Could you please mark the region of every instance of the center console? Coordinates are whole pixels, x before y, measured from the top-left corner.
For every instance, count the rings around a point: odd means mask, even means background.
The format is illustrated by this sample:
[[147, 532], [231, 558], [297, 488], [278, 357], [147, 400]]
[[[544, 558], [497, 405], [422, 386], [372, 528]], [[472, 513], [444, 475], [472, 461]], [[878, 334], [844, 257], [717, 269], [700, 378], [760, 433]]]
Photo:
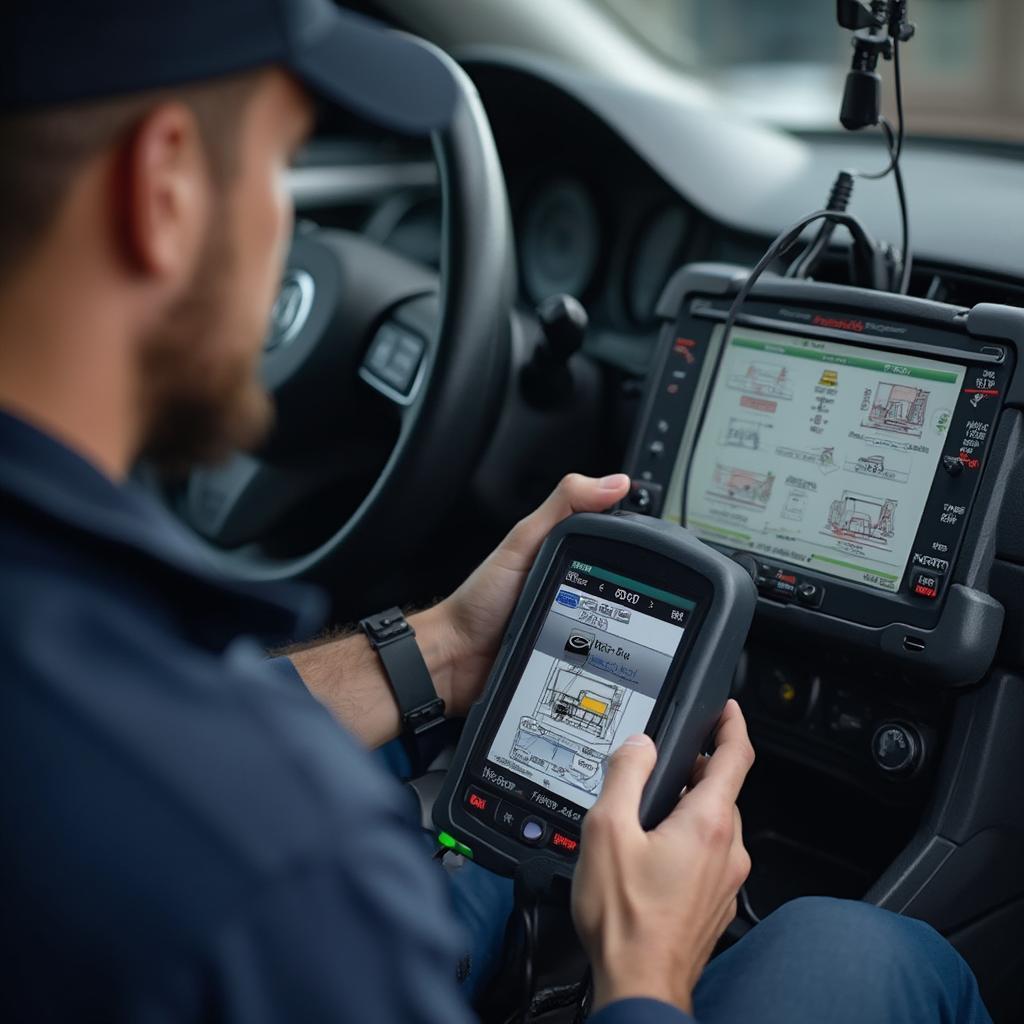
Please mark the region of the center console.
[[993, 659], [1004, 618], [1001, 605], [972, 581], [965, 545], [1003, 407], [1024, 400], [1024, 387], [1013, 380], [1019, 345], [1024, 344], [1024, 311], [984, 304], [968, 310], [919, 299], [811, 282], [763, 278], [737, 316], [729, 337], [722, 336], [730, 306], [746, 274], [737, 268], [710, 264], [685, 267], [669, 283], [658, 308], [665, 323], [626, 467], [636, 481], [629, 506], [682, 524], [708, 543], [744, 561], [759, 587], [759, 617], [782, 631], [872, 653], [938, 683], [961, 684], [979, 680]]
[[753, 918], [802, 893], [850, 896], [925, 918], [954, 939], [976, 967], [970, 936], [1005, 942], [1004, 926], [971, 924], [1023, 897], [1024, 813], [1016, 789], [1003, 783], [1024, 767], [1016, 707], [1024, 705], [1024, 647], [1003, 608], [1019, 619], [1023, 601], [1024, 375], [1016, 373], [1024, 338], [1024, 310], [990, 304], [964, 308], [908, 297], [766, 276], [755, 285], [725, 337], [726, 322], [747, 270], [718, 264], [695, 264], [678, 271], [660, 299], [661, 333], [625, 466], [634, 479], [629, 508], [681, 523], [706, 542], [745, 564], [759, 590], [755, 623], [733, 683], [760, 755], [741, 797], [745, 839], [755, 864], [744, 895]]

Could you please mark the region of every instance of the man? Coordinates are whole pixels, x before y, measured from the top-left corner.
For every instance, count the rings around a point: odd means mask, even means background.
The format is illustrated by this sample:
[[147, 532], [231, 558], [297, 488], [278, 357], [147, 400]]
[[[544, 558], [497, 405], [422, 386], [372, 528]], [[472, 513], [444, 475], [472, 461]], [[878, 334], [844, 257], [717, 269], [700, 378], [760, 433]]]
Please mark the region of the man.
[[[282, 638], [310, 625], [305, 590], [244, 586], [211, 573], [178, 526], [125, 478], [140, 455], [180, 466], [258, 442], [271, 414], [257, 377], [258, 354], [292, 222], [282, 171], [310, 129], [309, 88], [395, 127], [435, 128], [448, 102], [443, 66], [415, 43], [337, 14], [326, 0], [118, 0], [81, 4], [5, 4], [0, 31], [8, 51], [0, 67], [0, 372], [0, 649], [4, 658], [0, 747], [4, 943], [0, 1011], [3, 1021], [461, 1021], [471, 1016], [454, 980], [458, 954], [444, 884], [403, 811], [402, 791], [366, 752], [399, 735], [399, 711], [377, 655], [361, 636], [325, 643], [270, 661], [251, 637]], [[930, 928], [859, 905], [812, 900], [791, 904], [700, 975], [727, 922], [749, 866], [735, 803], [753, 755], [738, 707], [730, 703], [718, 728], [716, 748], [671, 816], [651, 834], [639, 829], [637, 803], [656, 756], [649, 739], [633, 737], [611, 761], [603, 794], [587, 818], [573, 899], [576, 924], [592, 962], [598, 1022], [708, 1020], [987, 1020], [968, 968]], [[544, 534], [572, 510], [604, 510], [622, 497], [629, 482], [621, 474], [598, 480], [570, 476], [451, 597], [412, 619], [424, 660], [450, 714], [461, 715], [479, 692], [510, 609]]]

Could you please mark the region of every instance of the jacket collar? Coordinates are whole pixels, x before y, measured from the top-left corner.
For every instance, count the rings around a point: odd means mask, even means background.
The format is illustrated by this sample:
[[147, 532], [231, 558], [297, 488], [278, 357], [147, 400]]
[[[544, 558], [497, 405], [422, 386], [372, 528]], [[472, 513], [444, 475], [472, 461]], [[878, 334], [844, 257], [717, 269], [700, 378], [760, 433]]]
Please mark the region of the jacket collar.
[[205, 615], [214, 607], [221, 622], [207, 624], [229, 639], [240, 633], [256, 633], [275, 643], [307, 635], [322, 623], [326, 605], [325, 597], [318, 589], [298, 583], [260, 583], [231, 579], [210, 563], [196, 539], [155, 498], [133, 482], [117, 484], [75, 452], [19, 418], [0, 410], [0, 490], [4, 505], [14, 503], [64, 534], [79, 534], [84, 542], [98, 543], [123, 558], [140, 556], [184, 584], [215, 592], [216, 600], [203, 602]]

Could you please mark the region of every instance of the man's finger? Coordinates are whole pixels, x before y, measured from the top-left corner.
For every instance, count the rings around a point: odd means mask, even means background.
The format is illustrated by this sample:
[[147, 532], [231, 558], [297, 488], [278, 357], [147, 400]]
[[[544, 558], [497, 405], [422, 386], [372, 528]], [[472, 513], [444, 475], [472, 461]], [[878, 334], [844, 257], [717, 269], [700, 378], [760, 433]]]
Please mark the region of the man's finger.
[[714, 791], [714, 797], [734, 804], [755, 757], [750, 743], [745, 720], [736, 700], [729, 700], [718, 725], [715, 738], [715, 749], [705, 766], [699, 784], [692, 789], [695, 795], [702, 790]]
[[598, 817], [603, 815], [615, 820], [625, 821], [638, 820], [638, 810], [643, 789], [654, 767], [656, 760], [656, 750], [653, 740], [644, 733], [628, 738], [609, 759], [600, 795], [588, 817], [595, 811], [599, 811]]
[[682, 797], [660, 827], [671, 829], [686, 825], [691, 815], [702, 811], [713, 815], [724, 813], [724, 809], [735, 804], [744, 780], [753, 762], [753, 751], [746, 733], [746, 725], [738, 705], [733, 699], [727, 703], [716, 732], [716, 749], [712, 755], [703, 760]]
[[598, 512], [607, 509], [623, 498], [629, 490], [630, 480], [627, 475], [619, 473], [599, 478], [570, 474], [565, 477], [538, 509], [520, 521], [507, 535], [500, 548], [505, 563], [508, 567], [523, 570], [528, 569], [546, 535], [563, 519], [576, 512]]
[[709, 755], [699, 754], [694, 762], [694, 766], [687, 784], [688, 788], [692, 788], [703, 778], [706, 767], [710, 759]]

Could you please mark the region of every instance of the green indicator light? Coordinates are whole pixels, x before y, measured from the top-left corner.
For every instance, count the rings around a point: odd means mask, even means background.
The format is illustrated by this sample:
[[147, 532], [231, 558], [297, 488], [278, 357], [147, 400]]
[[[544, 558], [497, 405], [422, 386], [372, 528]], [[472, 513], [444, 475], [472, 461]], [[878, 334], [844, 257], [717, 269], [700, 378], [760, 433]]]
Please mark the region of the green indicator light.
[[473, 853], [471, 849], [457, 840], [447, 832], [443, 831], [438, 834], [438, 840], [439, 844], [452, 851], [473, 860]]
[[752, 540], [751, 535], [721, 527], [715, 524], [711, 524], [697, 519], [689, 518], [687, 524], [725, 536], [748, 542]]
[[870, 573], [891, 581], [897, 581], [899, 576], [866, 566], [828, 557], [820, 554], [812, 553], [811, 558], [815, 560], [864, 573]]

